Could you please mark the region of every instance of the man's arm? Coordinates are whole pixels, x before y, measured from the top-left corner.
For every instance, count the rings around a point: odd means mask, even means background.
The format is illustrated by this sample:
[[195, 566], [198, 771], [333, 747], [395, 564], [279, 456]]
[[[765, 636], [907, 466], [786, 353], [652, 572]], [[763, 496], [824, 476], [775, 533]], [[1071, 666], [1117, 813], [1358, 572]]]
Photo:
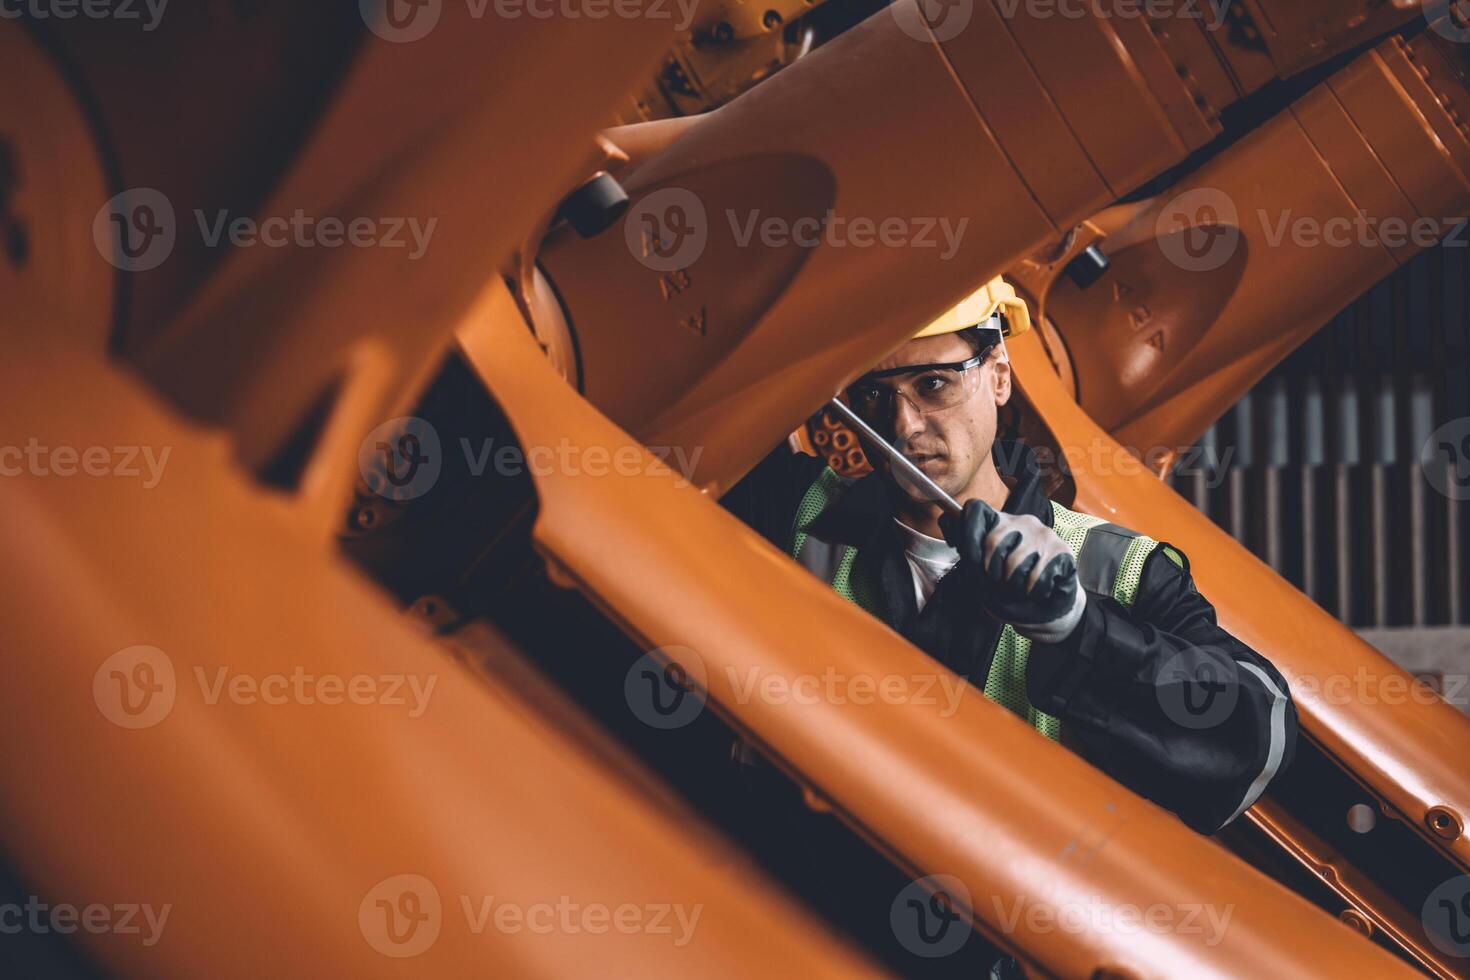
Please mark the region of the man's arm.
[[1083, 618], [1071, 635], [1059, 644], [1034, 643], [1028, 665], [1028, 695], [1038, 708], [1063, 719], [1077, 733], [1087, 755], [1114, 778], [1179, 815], [1189, 826], [1203, 833], [1214, 833], [1252, 805], [1293, 756], [1298, 721], [1286, 682], [1272, 664], [1217, 625], [1214, 608], [1197, 590], [1183, 554], [1161, 543], [1145, 563], [1136, 602], [1127, 610], [1110, 596], [1089, 594]]

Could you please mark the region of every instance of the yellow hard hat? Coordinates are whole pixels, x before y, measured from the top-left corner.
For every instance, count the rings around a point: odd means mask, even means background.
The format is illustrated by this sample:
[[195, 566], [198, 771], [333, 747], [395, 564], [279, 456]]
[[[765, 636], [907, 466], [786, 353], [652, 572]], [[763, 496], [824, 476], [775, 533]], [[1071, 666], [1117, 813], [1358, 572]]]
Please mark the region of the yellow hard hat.
[[1004, 337], [1015, 337], [1029, 330], [1032, 325], [1026, 303], [1017, 294], [1014, 288], [1001, 277], [997, 277], [982, 286], [959, 303], [926, 326], [915, 335], [915, 339], [953, 333], [985, 323], [998, 314], [1005, 318]]

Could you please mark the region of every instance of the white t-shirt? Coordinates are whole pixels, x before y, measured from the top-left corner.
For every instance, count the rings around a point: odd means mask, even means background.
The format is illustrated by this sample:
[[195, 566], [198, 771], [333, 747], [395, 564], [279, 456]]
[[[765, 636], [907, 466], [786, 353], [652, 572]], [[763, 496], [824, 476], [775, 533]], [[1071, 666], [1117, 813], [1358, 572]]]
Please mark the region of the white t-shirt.
[[895, 518], [904, 542], [905, 553], [913, 576], [918, 610], [922, 610], [940, 580], [960, 559], [959, 553], [944, 540], [934, 538], [913, 529]]

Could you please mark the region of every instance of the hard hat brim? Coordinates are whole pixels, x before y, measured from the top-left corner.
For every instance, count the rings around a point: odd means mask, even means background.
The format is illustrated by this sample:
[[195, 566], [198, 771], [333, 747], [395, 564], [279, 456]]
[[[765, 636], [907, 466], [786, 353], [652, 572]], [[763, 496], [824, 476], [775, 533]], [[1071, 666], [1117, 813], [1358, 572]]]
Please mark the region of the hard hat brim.
[[914, 335], [914, 339], [950, 334], [985, 324], [999, 313], [1004, 318], [1003, 337], [1012, 338], [1031, 330], [1031, 321], [1025, 301], [1018, 296], [1010, 284], [998, 277], [983, 286]]

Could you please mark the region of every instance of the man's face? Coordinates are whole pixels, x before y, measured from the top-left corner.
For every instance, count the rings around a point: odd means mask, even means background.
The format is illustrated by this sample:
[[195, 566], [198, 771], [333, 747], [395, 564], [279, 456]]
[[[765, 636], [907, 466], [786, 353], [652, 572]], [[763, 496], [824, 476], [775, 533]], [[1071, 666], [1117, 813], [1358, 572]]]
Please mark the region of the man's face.
[[[905, 397], [894, 397], [888, 418], [867, 419], [874, 428], [950, 495], [958, 497], [968, 488], [990, 455], [996, 433], [998, 408], [1009, 400], [1011, 385], [1010, 367], [996, 348], [984, 363], [969, 370], [979, 376], [972, 395], [955, 405], [922, 415]], [[963, 362], [976, 354], [971, 343], [957, 333], [912, 340], [880, 362], [871, 370], [882, 371], [912, 365]], [[927, 497], [904, 480], [895, 480], [890, 465], [881, 454], [869, 454], [875, 467], [916, 501]], [[902, 375], [885, 379], [879, 383], [900, 385], [912, 382], [921, 375]]]

